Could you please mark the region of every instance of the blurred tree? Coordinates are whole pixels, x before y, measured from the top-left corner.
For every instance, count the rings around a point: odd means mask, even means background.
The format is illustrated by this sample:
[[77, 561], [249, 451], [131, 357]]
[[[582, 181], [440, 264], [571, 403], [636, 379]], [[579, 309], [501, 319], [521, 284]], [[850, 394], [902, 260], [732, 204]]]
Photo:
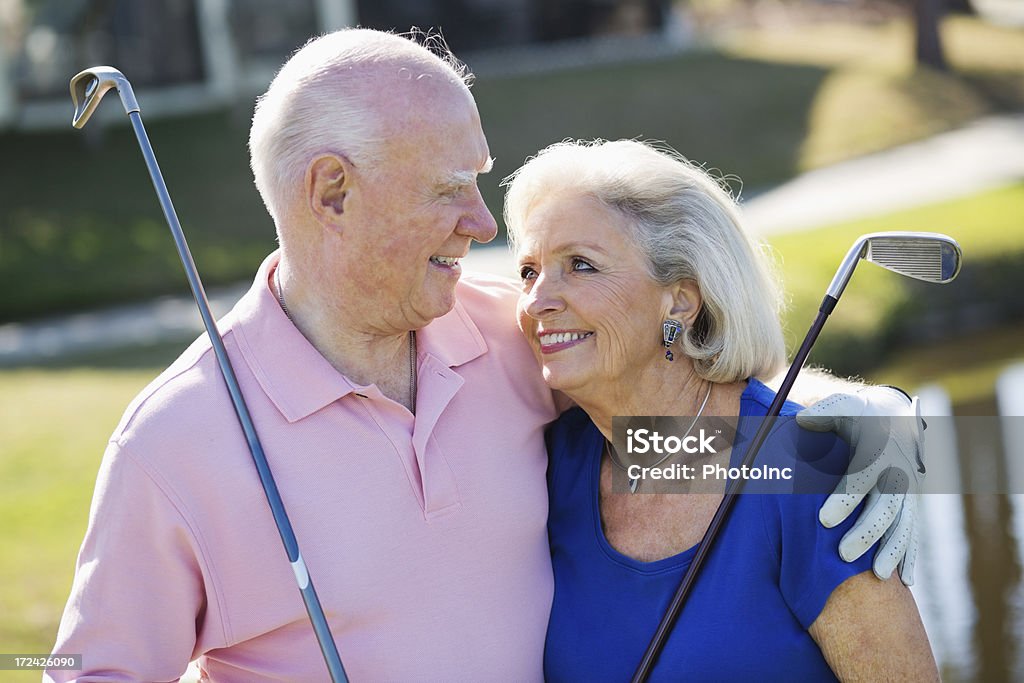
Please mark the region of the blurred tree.
[[948, 67], [945, 57], [939, 29], [940, 20], [944, 11], [944, 0], [913, 0], [913, 7], [915, 26], [915, 55], [918, 64], [927, 66], [942, 71], [947, 71]]

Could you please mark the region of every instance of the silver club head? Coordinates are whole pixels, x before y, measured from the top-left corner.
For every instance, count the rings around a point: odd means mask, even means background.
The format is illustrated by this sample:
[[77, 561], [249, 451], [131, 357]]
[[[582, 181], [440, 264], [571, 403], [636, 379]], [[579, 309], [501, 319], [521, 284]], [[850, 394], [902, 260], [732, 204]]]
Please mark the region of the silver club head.
[[70, 90], [75, 109], [72, 124], [75, 128], [82, 129], [98, 106], [104, 95], [112, 88], [117, 89], [126, 113], [139, 112], [140, 110], [129, 81], [119, 70], [108, 66], [96, 66], [77, 73], [70, 81]]
[[828, 295], [838, 299], [850, 278], [858, 262], [863, 259], [905, 276], [924, 281], [942, 284], [952, 281], [959, 273], [962, 260], [962, 251], [958, 243], [950, 237], [939, 233], [921, 232], [880, 232], [861, 236], [849, 251], [828, 289]]
[[879, 233], [868, 237], [865, 260], [875, 263], [887, 269], [912, 278], [935, 283], [944, 284], [954, 280], [960, 270], [962, 251], [957, 242], [948, 236], [936, 233]]

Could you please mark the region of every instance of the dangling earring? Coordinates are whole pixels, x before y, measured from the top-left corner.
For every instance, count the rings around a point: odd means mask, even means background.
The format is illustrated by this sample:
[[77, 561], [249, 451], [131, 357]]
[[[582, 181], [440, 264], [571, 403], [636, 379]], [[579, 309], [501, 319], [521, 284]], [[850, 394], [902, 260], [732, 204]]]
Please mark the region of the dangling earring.
[[666, 349], [665, 358], [669, 361], [674, 361], [674, 356], [670, 348], [682, 332], [685, 332], [685, 324], [675, 319], [666, 319], [663, 324], [663, 344]]

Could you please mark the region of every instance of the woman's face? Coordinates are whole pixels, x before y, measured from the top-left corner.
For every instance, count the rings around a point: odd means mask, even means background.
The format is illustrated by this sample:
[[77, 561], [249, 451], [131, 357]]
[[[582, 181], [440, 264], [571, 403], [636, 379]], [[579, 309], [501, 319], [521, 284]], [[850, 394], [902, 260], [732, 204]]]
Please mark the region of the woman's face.
[[525, 220], [517, 251], [522, 288], [518, 306], [519, 325], [542, 365], [546, 383], [578, 400], [607, 390], [617, 383], [628, 382], [664, 362], [661, 341], [662, 322], [673, 306], [672, 288], [659, 285], [649, 274], [645, 259], [632, 240], [628, 218], [592, 197], [564, 191], [548, 194], [532, 207]]

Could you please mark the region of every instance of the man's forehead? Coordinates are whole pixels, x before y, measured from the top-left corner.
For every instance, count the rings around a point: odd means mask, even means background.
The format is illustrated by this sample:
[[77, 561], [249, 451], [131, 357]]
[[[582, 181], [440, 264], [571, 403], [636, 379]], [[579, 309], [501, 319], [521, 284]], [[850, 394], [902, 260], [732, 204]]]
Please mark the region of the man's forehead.
[[403, 78], [398, 71], [388, 71], [382, 78], [373, 80], [374, 93], [372, 102], [381, 115], [393, 119], [396, 123], [419, 119], [435, 119], [461, 115], [466, 109], [476, 111], [476, 101], [466, 86], [452, 77], [441, 74], [426, 73], [416, 76], [413, 71]]
[[399, 96], [390, 99], [385, 95], [378, 95], [388, 158], [403, 164], [414, 163], [431, 176], [431, 182], [443, 185], [474, 183], [477, 175], [491, 170], [493, 164], [486, 138], [482, 130], [474, 99], [462, 88], [440, 88], [416, 98], [414, 102]]

